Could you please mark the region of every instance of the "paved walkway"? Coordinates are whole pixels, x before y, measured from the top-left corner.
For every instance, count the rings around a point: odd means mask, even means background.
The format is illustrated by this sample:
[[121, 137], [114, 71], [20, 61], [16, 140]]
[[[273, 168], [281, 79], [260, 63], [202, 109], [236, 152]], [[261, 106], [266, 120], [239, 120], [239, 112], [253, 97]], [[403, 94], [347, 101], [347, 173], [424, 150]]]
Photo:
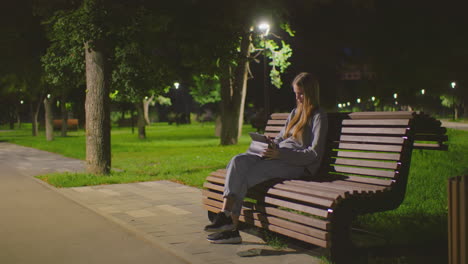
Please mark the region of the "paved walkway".
[[[269, 247], [258, 237], [242, 232], [244, 242], [240, 245], [214, 245], [205, 240], [206, 234], [202, 229], [208, 223], [206, 212], [201, 205], [201, 193], [199, 189], [167, 181], [162, 181], [57, 189], [30, 177], [7, 178], [19, 188], [27, 182], [44, 191], [67, 204], [64, 210], [64, 205], [56, 209], [72, 216], [101, 218], [101, 226], [88, 226], [79, 224], [82, 220], [75, 219], [57, 220], [55, 214], [48, 214], [53, 210], [54, 202], [44, 201], [35, 208], [25, 207], [24, 210], [32, 210], [31, 217], [18, 219], [26, 224], [30, 222], [36, 223], [38, 229], [49, 220], [55, 224], [43, 231], [55, 233], [54, 227], [64, 227], [75, 235], [57, 237], [59, 243], [53, 252], [49, 252], [51, 258], [54, 254], [72, 258], [72, 254], [80, 254], [84, 252], [63, 252], [59, 247], [70, 248], [66, 245], [77, 243], [75, 239], [93, 234], [88, 240], [89, 244], [93, 245], [106, 238], [108, 245], [99, 244], [94, 247], [94, 254], [121, 256], [122, 254], [152, 256], [161, 254], [161, 258], [153, 259], [153, 263], [215, 263], [267, 263], [271, 264], [282, 263], [321, 263], [317, 257], [324, 252], [320, 249], [311, 251], [289, 248], [282, 250], [276, 250]], [[38, 150], [0, 142], [0, 163], [2, 168], [8, 167], [10, 171], [0, 173], [0, 181], [4, 181], [5, 175], [15, 175], [15, 170], [23, 175], [30, 176], [45, 173], [83, 170], [85, 164], [81, 161]], [[119, 237], [106, 237], [107, 233], [101, 230], [107, 220], [107, 226], [114, 228], [118, 225], [122, 230], [120, 235], [130, 232], [133, 240], [126, 243], [135, 243], [125, 251], [118, 247]], [[34, 192], [28, 194], [24, 192], [15, 194], [0, 192], [0, 200], [4, 200], [7, 196], [23, 197], [27, 195], [28, 199], [35, 202], [43, 199], [44, 193]], [[16, 228], [14, 216], [10, 220], [13, 224], [9, 234], [18, 236], [23, 239], [29, 239], [29, 233], [23, 226]], [[37, 256], [38, 252], [25, 248], [20, 248], [20, 238], [15, 246], [19, 249], [6, 257], [15, 258], [29, 253]], [[259, 249], [260, 255], [252, 257], [241, 257], [237, 254], [252, 249]], [[0, 249], [10, 242], [2, 239], [5, 226], [0, 218]], [[112, 263], [130, 263], [129, 259], [122, 258], [120, 262], [114, 260]], [[21, 263], [19, 262], [2, 262], [5, 256], [0, 252], [0, 263]], [[40, 214], [44, 221], [38, 222], [34, 214]], [[132, 263], [150, 263], [133, 259]], [[94, 263], [89, 261], [77, 261], [73, 263]], [[68, 262], [52, 261], [51, 263], [72, 263]], [[12, 208], [16, 205], [8, 201]], [[151, 254], [147, 252], [151, 245]], [[163, 259], [167, 256], [175, 259]], [[4, 210], [1, 202], [0, 210]]]
[[455, 129], [464, 130], [468, 131], [468, 123], [453, 122], [442, 120], [441, 123], [443, 124], [440, 124], [444, 127]]

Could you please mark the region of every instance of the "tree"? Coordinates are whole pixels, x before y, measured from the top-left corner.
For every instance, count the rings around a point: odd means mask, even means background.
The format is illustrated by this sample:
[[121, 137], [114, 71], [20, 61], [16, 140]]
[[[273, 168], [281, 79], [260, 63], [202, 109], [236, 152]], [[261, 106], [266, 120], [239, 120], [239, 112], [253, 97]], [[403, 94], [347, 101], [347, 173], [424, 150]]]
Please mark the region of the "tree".
[[[284, 1], [270, 1], [266, 0], [253, 3], [248, 1], [224, 2], [222, 6], [212, 1], [199, 2], [190, 9], [191, 13], [197, 14], [198, 20], [189, 18], [194, 14], [186, 13], [181, 14], [193, 21], [188, 26], [187, 23], [180, 24], [174, 23], [172, 32], [188, 32], [192, 34], [180, 36], [176, 39], [185, 38], [180, 47], [182, 51], [181, 56], [185, 59], [183, 64], [192, 70], [194, 65], [199, 69], [191, 71], [194, 76], [209, 76], [220, 81], [220, 102], [222, 126], [221, 139], [221, 145], [236, 144], [242, 128], [244, 107], [249, 73], [249, 64], [258, 52], [253, 46], [259, 36], [253, 29], [259, 17], [266, 13], [270, 17], [280, 21], [285, 21], [282, 13], [284, 5]], [[275, 59], [287, 59], [289, 53], [284, 51], [284, 57], [276, 56], [276, 52], [266, 53]], [[273, 67], [272, 76], [278, 81], [278, 72], [285, 69]], [[272, 49], [279, 46], [271, 44], [266, 47]], [[281, 45], [288, 46], [283, 41]], [[192, 45], [190, 48], [185, 45]], [[283, 64], [286, 68], [288, 64]]]
[[[39, 109], [42, 103], [42, 99], [44, 95], [44, 88], [42, 78], [42, 71], [39, 58], [44, 52], [47, 44], [44, 32], [40, 26], [40, 19], [33, 11], [31, 1], [23, 1], [17, 2], [13, 1], [8, 3], [2, 7], [3, 14], [0, 15], [0, 28], [3, 35], [0, 48], [0, 58], [2, 62], [0, 69], [0, 75], [7, 76], [15, 76], [16, 84], [22, 86], [21, 91], [18, 91], [21, 98], [14, 98], [14, 102], [21, 100], [29, 106], [32, 123], [32, 133], [35, 137], [38, 133], [38, 126], [37, 121]], [[18, 106], [16, 103], [12, 105]]]

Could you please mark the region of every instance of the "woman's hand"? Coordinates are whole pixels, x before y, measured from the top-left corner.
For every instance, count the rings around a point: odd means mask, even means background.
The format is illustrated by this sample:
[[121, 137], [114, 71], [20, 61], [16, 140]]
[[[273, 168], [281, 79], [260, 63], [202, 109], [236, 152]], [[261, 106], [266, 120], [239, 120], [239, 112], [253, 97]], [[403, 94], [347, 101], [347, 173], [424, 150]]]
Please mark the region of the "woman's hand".
[[264, 157], [269, 160], [274, 159], [278, 159], [279, 157], [279, 150], [275, 148], [274, 149], [270, 148], [268, 148], [268, 150], [267, 148], [263, 154], [263, 158]]

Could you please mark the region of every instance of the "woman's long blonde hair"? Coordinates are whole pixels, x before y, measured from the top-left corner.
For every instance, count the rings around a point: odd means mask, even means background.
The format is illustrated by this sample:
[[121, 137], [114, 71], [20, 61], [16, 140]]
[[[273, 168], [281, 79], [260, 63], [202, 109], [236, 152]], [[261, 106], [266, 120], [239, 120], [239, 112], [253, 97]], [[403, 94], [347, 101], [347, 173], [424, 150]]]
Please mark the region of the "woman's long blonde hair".
[[296, 111], [294, 116], [286, 128], [284, 136], [288, 138], [290, 133], [292, 134], [291, 136], [301, 141], [302, 141], [302, 135], [303, 131], [306, 126], [310, 121], [313, 113], [315, 109], [319, 107], [319, 85], [316, 77], [309, 73], [304, 72], [297, 75], [293, 81], [292, 86], [296, 86], [302, 88], [304, 94], [304, 98], [303, 103], [297, 102], [297, 106]]

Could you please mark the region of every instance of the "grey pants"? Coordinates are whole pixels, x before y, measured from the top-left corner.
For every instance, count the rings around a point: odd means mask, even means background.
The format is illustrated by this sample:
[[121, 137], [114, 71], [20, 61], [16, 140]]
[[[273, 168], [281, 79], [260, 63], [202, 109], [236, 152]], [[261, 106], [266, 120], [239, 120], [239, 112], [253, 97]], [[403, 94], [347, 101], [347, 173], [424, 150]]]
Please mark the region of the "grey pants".
[[233, 157], [227, 167], [227, 173], [224, 191], [224, 197], [229, 197], [234, 199], [232, 213], [239, 215], [241, 211], [243, 200], [246, 195], [248, 189], [253, 186], [271, 179], [296, 179], [305, 175], [305, 167], [301, 166], [296, 166], [288, 164], [280, 160], [266, 160], [254, 155], [244, 153]]

